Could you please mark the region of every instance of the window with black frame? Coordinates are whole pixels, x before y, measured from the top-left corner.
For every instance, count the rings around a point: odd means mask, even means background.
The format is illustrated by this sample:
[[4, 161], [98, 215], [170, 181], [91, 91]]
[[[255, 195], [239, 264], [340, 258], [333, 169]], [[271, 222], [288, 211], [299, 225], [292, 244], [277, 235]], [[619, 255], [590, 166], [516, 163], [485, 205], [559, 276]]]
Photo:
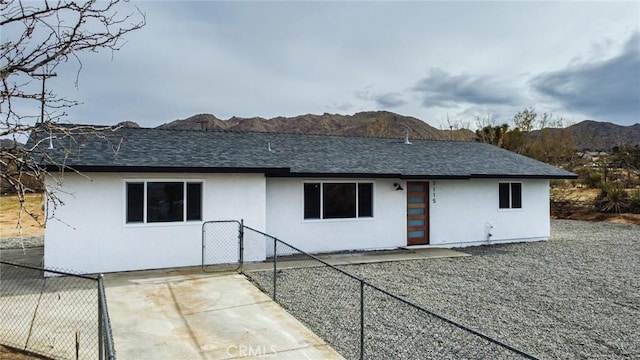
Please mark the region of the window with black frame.
[[500, 182], [499, 185], [499, 209], [518, 209], [522, 208], [522, 183], [518, 182]]
[[126, 182], [126, 223], [156, 223], [198, 221], [202, 221], [202, 182], [172, 181], [139, 181], [139, 182]]
[[341, 219], [373, 217], [373, 183], [359, 182], [310, 182], [303, 185], [304, 201], [304, 219]]

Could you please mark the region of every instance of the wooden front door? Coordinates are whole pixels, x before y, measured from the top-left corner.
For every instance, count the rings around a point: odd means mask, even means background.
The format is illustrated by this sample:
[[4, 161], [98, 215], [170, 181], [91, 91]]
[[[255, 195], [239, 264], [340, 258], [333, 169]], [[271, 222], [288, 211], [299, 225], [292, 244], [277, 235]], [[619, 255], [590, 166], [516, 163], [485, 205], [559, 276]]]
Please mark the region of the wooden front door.
[[428, 198], [429, 182], [407, 182], [407, 245], [424, 245], [429, 244], [429, 207]]

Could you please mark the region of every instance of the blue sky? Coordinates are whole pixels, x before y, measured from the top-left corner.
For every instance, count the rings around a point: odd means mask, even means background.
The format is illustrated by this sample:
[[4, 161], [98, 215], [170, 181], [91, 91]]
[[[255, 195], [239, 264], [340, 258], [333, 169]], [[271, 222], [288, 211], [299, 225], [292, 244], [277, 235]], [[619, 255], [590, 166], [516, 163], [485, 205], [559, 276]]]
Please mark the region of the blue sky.
[[200, 113], [211, 113], [224, 120], [230, 117], [268, 117], [329, 113], [352, 114], [359, 111], [386, 110], [419, 118], [436, 127], [446, 126], [446, 120], [473, 125], [475, 116], [490, 117], [497, 123], [508, 122], [516, 112], [532, 105], [539, 112], [550, 112], [573, 123], [588, 119], [627, 125], [640, 122], [640, 2], [432, 2], [218, 2], [210, 1], [188, 2], [147, 1], [124, 4], [125, 12], [136, 6], [147, 15], [147, 26], [128, 36], [126, 45], [116, 53], [83, 54], [78, 88], [74, 87], [78, 65], [73, 61], [56, 69], [58, 76], [47, 82], [59, 93], [84, 104], [69, 110], [68, 121], [79, 123], [112, 124], [128, 120], [150, 127]]

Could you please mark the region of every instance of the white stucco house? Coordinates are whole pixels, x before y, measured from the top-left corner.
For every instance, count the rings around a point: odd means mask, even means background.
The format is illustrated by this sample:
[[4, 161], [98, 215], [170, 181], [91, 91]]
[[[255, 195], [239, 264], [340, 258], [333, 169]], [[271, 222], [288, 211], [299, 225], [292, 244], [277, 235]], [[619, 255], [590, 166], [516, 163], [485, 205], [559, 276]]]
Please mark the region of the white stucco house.
[[[65, 172], [45, 180], [52, 186], [60, 186], [58, 193], [65, 203], [55, 209], [55, 219], [48, 221], [45, 234], [45, 266], [93, 273], [200, 265], [203, 221], [243, 218], [246, 224], [311, 253], [351, 250], [383, 249], [413, 246], [455, 247], [483, 244], [547, 240], [550, 236], [549, 179], [574, 178], [572, 173], [487, 144], [470, 142], [374, 138], [241, 132], [214, 132], [134, 128], [106, 129], [101, 136], [82, 134], [81, 128], [69, 124], [67, 133], [50, 134], [52, 140], [40, 142], [43, 158], [54, 172], [64, 163]], [[245, 261], [262, 261], [268, 255], [264, 240], [245, 243]]]

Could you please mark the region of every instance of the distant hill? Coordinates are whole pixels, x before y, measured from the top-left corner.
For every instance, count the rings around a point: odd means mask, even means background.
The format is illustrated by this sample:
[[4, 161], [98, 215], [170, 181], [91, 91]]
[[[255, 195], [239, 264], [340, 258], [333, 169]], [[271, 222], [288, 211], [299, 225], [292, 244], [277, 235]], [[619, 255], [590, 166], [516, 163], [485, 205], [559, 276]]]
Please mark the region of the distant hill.
[[128, 128], [140, 128], [139, 124], [136, 123], [131, 121], [124, 121], [117, 124], [116, 125], [117, 127]]
[[602, 150], [609, 151], [612, 147], [623, 144], [629, 144], [636, 145], [640, 144], [640, 124], [636, 124], [629, 126], [622, 126], [607, 122], [599, 122], [591, 120], [586, 120], [579, 123], [572, 125], [567, 128], [571, 131], [575, 140], [577, 149]]
[[[219, 130], [270, 132], [318, 134], [398, 138], [402, 138], [406, 129], [409, 129], [411, 139], [450, 139], [468, 141], [475, 141], [475, 134], [471, 130], [465, 129], [451, 131], [438, 129], [419, 119], [386, 111], [370, 111], [348, 115], [330, 114], [316, 115], [310, 114], [291, 117], [279, 117], [268, 119], [258, 117], [248, 118], [233, 117], [227, 120], [220, 119], [210, 114], [201, 114], [163, 124], [157, 128], [212, 131]], [[585, 149], [610, 151], [613, 146], [623, 144], [640, 145], [640, 124], [629, 126], [623, 126], [610, 123], [586, 120], [567, 127], [575, 139], [576, 149], [581, 150]], [[129, 122], [120, 124], [121, 126], [138, 127], [136, 123]], [[557, 129], [547, 129], [553, 132]], [[532, 135], [538, 132], [533, 130]]]
[[414, 117], [404, 116], [386, 111], [373, 111], [369, 112], [362, 112], [351, 115], [328, 114], [318, 115], [309, 114], [292, 117], [279, 117], [268, 119], [258, 117], [248, 118], [233, 117], [227, 120], [221, 120], [210, 114], [199, 114], [185, 119], [172, 121], [157, 127], [165, 129], [208, 130], [224, 130], [318, 134], [399, 138], [403, 137], [406, 129], [409, 129], [411, 139], [440, 139], [473, 140], [475, 136], [473, 132], [466, 129], [449, 131], [437, 129]]

